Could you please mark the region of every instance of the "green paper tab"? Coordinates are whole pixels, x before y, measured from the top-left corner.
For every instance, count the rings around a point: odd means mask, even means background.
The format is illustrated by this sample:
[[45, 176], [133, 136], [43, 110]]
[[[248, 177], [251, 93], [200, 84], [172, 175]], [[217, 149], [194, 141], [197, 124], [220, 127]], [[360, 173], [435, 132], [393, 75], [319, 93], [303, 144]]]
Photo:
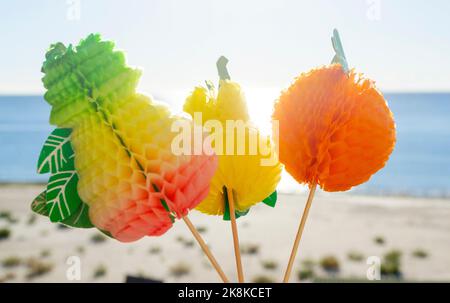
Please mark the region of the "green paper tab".
[[271, 207], [275, 207], [277, 200], [277, 191], [275, 191], [261, 202]]
[[334, 29], [332, 39], [331, 37], [333, 48], [336, 53], [332, 61], [332, 63], [337, 63], [341, 65], [345, 73], [349, 74], [349, 69], [348, 64], [342, 44], [339, 33], [337, 29]]
[[[175, 221], [175, 217], [172, 213], [167, 203], [164, 199], [160, 199], [160, 201], [164, 208], [168, 213], [172, 223], [176, 222]], [[152, 183], [152, 186], [156, 192], [160, 192], [160, 190], [157, 185]]]
[[[224, 209], [223, 220], [225, 221], [229, 221], [231, 220], [230, 215], [229, 205], [228, 194], [226, 187], [224, 187]], [[245, 211], [241, 211], [235, 210], [235, 216], [237, 220], [239, 217], [247, 215], [249, 212], [250, 208]]]
[[74, 153], [70, 141], [71, 129], [63, 128], [59, 128], [54, 130], [45, 142], [40, 154], [38, 162], [37, 172], [40, 174], [50, 173], [54, 173], [65, 170], [71, 163]]
[[231, 78], [229, 74], [228, 70], [226, 66], [227, 65], [229, 61], [226, 57], [222, 56], [217, 60], [216, 65], [218, 72], [220, 80], [230, 80]]

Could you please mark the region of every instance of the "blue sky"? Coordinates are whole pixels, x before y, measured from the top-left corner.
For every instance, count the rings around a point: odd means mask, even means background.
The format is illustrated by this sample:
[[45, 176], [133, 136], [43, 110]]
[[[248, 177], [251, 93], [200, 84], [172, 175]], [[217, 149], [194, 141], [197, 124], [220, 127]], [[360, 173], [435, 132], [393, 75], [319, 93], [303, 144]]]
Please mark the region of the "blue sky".
[[296, 75], [315, 66], [329, 63], [333, 55], [330, 40], [331, 31], [335, 26], [340, 31], [350, 65], [376, 81], [379, 87], [385, 91], [450, 91], [450, 1], [442, 0], [429, 1], [377, 0], [256, 1], [228, 0], [217, 1], [133, 0], [122, 1], [102, 0], [43, 0], [39, 1], [19, 0], [3, 0], [0, 4], [2, 15], [0, 22], [0, 93], [43, 93], [40, 70], [45, 51], [52, 42], [74, 43], [91, 32], [99, 32], [106, 38], [115, 40], [118, 47], [127, 51], [128, 62], [143, 69], [144, 75], [139, 86], [142, 90], [164, 95], [175, 91], [184, 92], [207, 79], [216, 80], [215, 61], [222, 53], [230, 59], [229, 67], [232, 78], [249, 88], [271, 88], [280, 90], [288, 85]]

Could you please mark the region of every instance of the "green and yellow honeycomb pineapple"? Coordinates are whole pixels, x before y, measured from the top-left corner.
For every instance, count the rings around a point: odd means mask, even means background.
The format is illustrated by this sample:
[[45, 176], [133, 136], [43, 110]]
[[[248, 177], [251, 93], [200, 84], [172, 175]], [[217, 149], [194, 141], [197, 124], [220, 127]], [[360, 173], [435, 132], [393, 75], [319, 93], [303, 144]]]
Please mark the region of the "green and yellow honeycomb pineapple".
[[70, 140], [75, 154], [75, 168], [79, 177], [78, 194], [85, 203], [89, 205], [89, 218], [96, 227], [107, 232], [120, 241], [134, 241], [146, 235], [161, 235], [171, 227], [174, 217], [181, 218], [205, 198], [209, 190], [209, 183], [217, 165], [217, 158], [213, 155], [175, 155], [171, 149], [171, 142], [177, 133], [171, 132], [171, 125], [180, 118], [172, 115], [167, 107], [143, 95], [136, 93], [136, 86], [140, 77], [140, 71], [126, 66], [123, 52], [115, 51], [113, 42], [101, 40], [99, 35], [90, 35], [75, 48], [71, 46], [67, 47], [60, 43], [53, 45], [47, 53], [42, 70], [45, 74], [43, 81], [46, 90], [45, 99], [52, 107], [50, 122], [59, 127], [72, 129]]

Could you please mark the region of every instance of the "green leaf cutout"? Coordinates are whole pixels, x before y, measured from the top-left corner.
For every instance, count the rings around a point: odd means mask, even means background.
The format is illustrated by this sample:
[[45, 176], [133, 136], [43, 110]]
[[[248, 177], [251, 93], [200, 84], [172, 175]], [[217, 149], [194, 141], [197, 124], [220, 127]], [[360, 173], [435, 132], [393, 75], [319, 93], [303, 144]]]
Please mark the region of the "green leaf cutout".
[[32, 211], [40, 215], [47, 216], [49, 215], [48, 209], [46, 207], [46, 191], [44, 191], [38, 195], [33, 201], [31, 205], [31, 207]]
[[40, 154], [38, 162], [37, 172], [40, 174], [49, 173], [56, 173], [60, 171], [65, 170], [68, 164], [70, 164], [72, 157], [73, 159], [74, 154], [73, 150], [71, 146], [70, 139], [71, 129], [62, 128], [58, 128], [53, 131], [50, 135], [45, 142]]
[[53, 173], [47, 185], [47, 189], [37, 197], [32, 204], [32, 210], [37, 213], [49, 217], [52, 222], [59, 222], [72, 227], [83, 228], [89, 228], [94, 227], [89, 218], [88, 213], [89, 207], [80, 198], [77, 191], [78, 177], [75, 170], [74, 159], [74, 153], [71, 146], [70, 137], [72, 130], [65, 128], [58, 128], [53, 131], [45, 142], [40, 154], [38, 164], [38, 173]]
[[[224, 194], [224, 202], [225, 204], [223, 218], [224, 221], [230, 221], [230, 215], [229, 204], [228, 195], [226, 187], [223, 188]], [[250, 208], [244, 211], [239, 211], [235, 209], [235, 216], [237, 220], [239, 217], [247, 215], [249, 212]]]
[[275, 207], [277, 200], [277, 191], [275, 191], [261, 202], [271, 207]]
[[345, 73], [349, 73], [349, 69], [348, 64], [342, 44], [339, 33], [337, 29], [334, 29], [332, 39], [331, 37], [333, 48], [335, 51], [335, 55], [332, 61], [332, 63], [337, 63], [341, 65]]
[[89, 207], [86, 203], [82, 202], [81, 204], [75, 212], [69, 217], [61, 222], [62, 223], [68, 226], [78, 228], [91, 228], [95, 226], [91, 223], [89, 216]]
[[[95, 227], [91, 222], [89, 218], [89, 208], [86, 203], [82, 202], [78, 208], [71, 216], [64, 220], [60, 222], [68, 226], [78, 228], [90, 228]], [[36, 213], [44, 216], [49, 217], [49, 211], [46, 206], [47, 203], [46, 198], [46, 190], [37, 196], [32, 203], [31, 208]]]
[[69, 170], [56, 173], [51, 176], [47, 185], [46, 203], [46, 207], [49, 213], [50, 220], [53, 222], [60, 222], [68, 218], [75, 213], [79, 206], [83, 203], [80, 198], [77, 191], [78, 176], [75, 170]]
[[[86, 203], [82, 202], [78, 208], [71, 216], [66, 219], [60, 222], [70, 227], [83, 228], [89, 228], [94, 227], [89, 218], [89, 207]], [[47, 191], [44, 191], [35, 198], [31, 204], [31, 209], [36, 213], [40, 215], [48, 217], [50, 213], [47, 207], [47, 202], [46, 198], [47, 194]]]

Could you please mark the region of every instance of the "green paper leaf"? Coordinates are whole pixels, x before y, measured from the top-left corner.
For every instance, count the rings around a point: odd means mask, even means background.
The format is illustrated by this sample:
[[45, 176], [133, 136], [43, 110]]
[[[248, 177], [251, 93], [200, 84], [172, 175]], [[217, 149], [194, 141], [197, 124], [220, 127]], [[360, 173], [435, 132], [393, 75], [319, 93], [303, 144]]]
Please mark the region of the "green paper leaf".
[[337, 63], [341, 65], [345, 73], [349, 73], [349, 69], [348, 64], [342, 44], [339, 33], [337, 29], [334, 29], [332, 39], [331, 37], [333, 48], [336, 53], [332, 61], [332, 63]]
[[31, 207], [32, 211], [40, 215], [47, 216], [49, 215], [48, 209], [46, 207], [46, 191], [44, 191], [38, 195], [33, 201], [31, 205]]
[[[82, 202], [78, 208], [71, 216], [64, 220], [60, 222], [68, 226], [78, 228], [91, 228], [95, 226], [90, 222], [89, 213], [89, 208], [86, 203]], [[36, 213], [44, 216], [49, 217], [49, 211], [46, 206], [47, 203], [46, 198], [46, 190], [36, 197], [31, 206], [32, 210]]]
[[74, 154], [73, 150], [71, 146], [70, 139], [71, 129], [59, 128], [54, 130], [45, 142], [40, 154], [38, 162], [37, 172], [40, 174], [49, 173], [56, 173], [66, 169], [67, 165], [70, 165], [71, 159], [73, 158]]
[[69, 217], [61, 222], [62, 223], [68, 226], [78, 228], [90, 228], [94, 227], [94, 226], [90, 220], [89, 215], [89, 207], [86, 203], [82, 202], [81, 204], [75, 212]]
[[60, 128], [54, 130], [45, 143], [40, 155], [38, 163], [38, 173], [52, 173], [47, 186], [47, 190], [40, 194], [32, 203], [32, 210], [42, 215], [50, 217], [51, 222], [59, 222], [71, 227], [82, 228], [89, 228], [94, 227], [89, 218], [88, 212], [89, 208], [80, 198], [77, 191], [78, 177], [74, 165], [74, 153], [70, 141], [71, 129], [64, 129]]
[[50, 220], [53, 222], [60, 222], [68, 218], [75, 213], [79, 206], [83, 203], [80, 198], [77, 191], [78, 176], [75, 170], [69, 170], [67, 171], [59, 172], [52, 175], [49, 180], [47, 187], [46, 202], [47, 200], [46, 207], [49, 213]]
[[[226, 187], [224, 187], [224, 209], [223, 220], [225, 221], [229, 221], [231, 220], [230, 215], [229, 204], [228, 195]], [[235, 216], [237, 220], [240, 217], [247, 215], [249, 213], [250, 207], [248, 210], [242, 211], [235, 210]]]
[[277, 200], [277, 191], [274, 191], [274, 192], [262, 201], [262, 202], [271, 207], [275, 207]]

